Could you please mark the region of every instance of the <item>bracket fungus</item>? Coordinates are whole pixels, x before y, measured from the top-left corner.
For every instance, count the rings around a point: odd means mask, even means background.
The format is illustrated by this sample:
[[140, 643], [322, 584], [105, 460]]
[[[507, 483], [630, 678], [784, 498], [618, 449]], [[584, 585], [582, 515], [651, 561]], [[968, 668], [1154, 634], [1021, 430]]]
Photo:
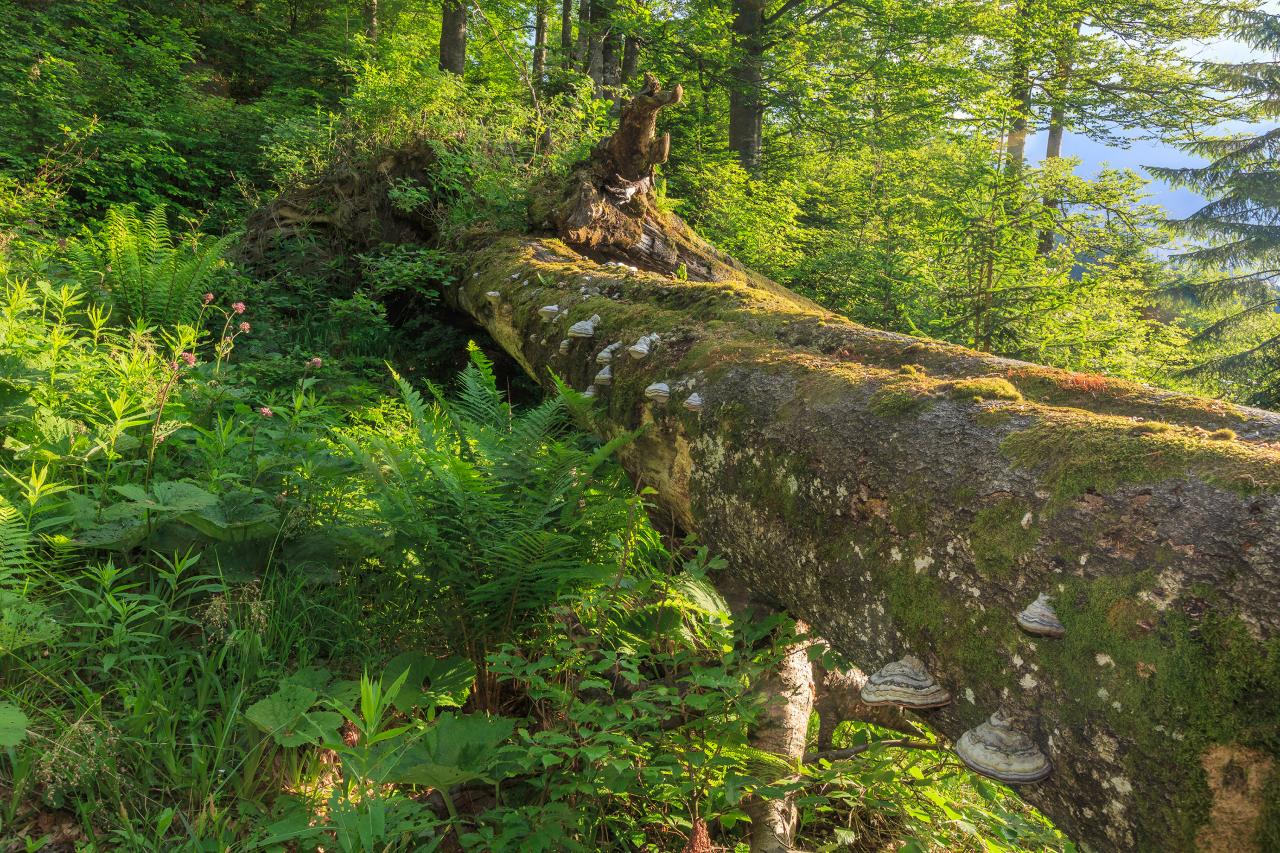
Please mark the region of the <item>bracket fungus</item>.
[[594, 359], [598, 364], [605, 365], [611, 363], [614, 353], [620, 346], [622, 342], [615, 342], [605, 347]]
[[627, 349], [632, 358], [639, 360], [645, 358], [649, 354], [652, 341], [650, 336], [643, 336]]
[[666, 383], [660, 382], [655, 382], [646, 387], [644, 391], [644, 396], [651, 401], [658, 404], [665, 404], [669, 398], [670, 394], [670, 388]]
[[549, 322], [555, 319], [560, 312], [560, 306], [553, 304], [543, 306], [538, 309], [538, 313], [541, 319], [545, 322]]
[[955, 746], [956, 753], [969, 768], [983, 775], [1008, 784], [1023, 784], [1041, 781], [1053, 771], [1048, 759], [1028, 736], [1014, 728], [1001, 711], [997, 711], [985, 722], [961, 735]]
[[1025, 631], [1034, 635], [1055, 638], [1062, 638], [1065, 634], [1065, 628], [1059, 620], [1049, 602], [1051, 597], [1045, 593], [1041, 593], [1035, 600], [1016, 616], [1017, 624]]
[[685, 399], [682, 405], [684, 409], [694, 412], [701, 412], [703, 405], [703, 401], [698, 393], [694, 393]]
[[501, 301], [501, 291], [491, 290], [486, 292], [486, 297], [491, 304], [496, 305]]
[[593, 398], [597, 396], [597, 390], [596, 385], [592, 384], [583, 392], [583, 396], [589, 398]]
[[571, 325], [568, 331], [569, 337], [586, 338], [590, 338], [594, 336], [595, 332], [595, 326], [602, 318], [597, 314], [586, 320], [579, 321]]
[[596, 375], [593, 381], [595, 385], [600, 386], [610, 385], [612, 380], [612, 374], [611, 367], [606, 364]]
[[565, 354], [569, 351], [571, 342], [569, 338], [565, 338], [560, 341], [559, 346], [559, 351], [561, 354]]
[[936, 708], [950, 703], [951, 699], [949, 692], [939, 685], [928, 672], [923, 662], [914, 656], [909, 655], [900, 660], [889, 663], [867, 679], [860, 692], [860, 700], [868, 706], [897, 706], [912, 709]]

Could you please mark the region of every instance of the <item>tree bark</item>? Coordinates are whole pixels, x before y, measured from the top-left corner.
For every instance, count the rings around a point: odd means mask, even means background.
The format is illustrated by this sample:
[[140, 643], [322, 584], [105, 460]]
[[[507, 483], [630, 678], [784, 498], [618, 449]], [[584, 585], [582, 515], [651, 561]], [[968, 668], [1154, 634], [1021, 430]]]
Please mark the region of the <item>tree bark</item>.
[[[801, 761], [806, 751], [808, 726], [814, 699], [814, 673], [808, 654], [809, 642], [798, 642], [790, 647], [778, 667], [753, 687], [763, 699], [763, 707], [750, 735], [750, 742], [753, 747], [793, 762]], [[753, 796], [744, 802], [744, 808], [751, 821], [750, 853], [793, 853], [798, 816], [793, 797], [765, 799]]]
[[458, 75], [464, 74], [466, 60], [467, 22], [466, 0], [444, 0], [442, 7], [442, 26], [440, 40], [440, 51], [439, 66], [441, 70]]
[[537, 0], [535, 11], [535, 34], [532, 57], [532, 70], [533, 84], [538, 85], [544, 81], [546, 67], [548, 20], [548, 0]]
[[738, 155], [739, 163], [749, 171], [755, 171], [761, 159], [763, 115], [764, 2], [760, 0], [734, 0], [735, 18], [733, 24], [737, 55], [735, 64], [730, 73], [728, 146]]
[[620, 104], [622, 99], [621, 80], [621, 70], [623, 38], [611, 27], [604, 37], [602, 48], [602, 62], [601, 85], [604, 96], [613, 100], [616, 104]]
[[368, 39], [371, 44], [377, 44], [379, 33], [378, 0], [366, 0], [366, 34]]
[[[1047, 134], [1045, 157], [1046, 162], [1060, 158], [1065, 131], [1066, 107], [1070, 91], [1073, 68], [1073, 53], [1076, 39], [1072, 39], [1059, 47], [1051, 92], [1052, 99]], [[1044, 229], [1039, 236], [1038, 252], [1041, 256], [1048, 255], [1052, 250], [1056, 239], [1053, 229]], [[1044, 198], [1044, 206], [1051, 211], [1057, 211], [1060, 205], [1057, 198]], [[1074, 30], [1074, 36], [1078, 38], [1082, 25], [1082, 21], [1077, 21]]]
[[634, 79], [639, 67], [640, 41], [635, 35], [626, 35], [624, 41], [623, 56], [621, 66], [620, 83], [623, 88]]
[[585, 73], [589, 70], [590, 54], [591, 20], [593, 8], [593, 0], [579, 0], [579, 23], [576, 52], [577, 67]]
[[573, 0], [562, 0], [561, 11], [561, 34], [560, 38], [561, 60], [562, 67], [567, 69], [573, 67]]
[[[1200, 835], [1229, 832], [1244, 851], [1261, 818], [1280, 722], [1280, 423], [1278, 415], [1090, 375], [1076, 374], [859, 326], [765, 279], [715, 251], [652, 198], [651, 174], [668, 147], [655, 132], [657, 111], [680, 100], [651, 81], [623, 110], [620, 126], [548, 201], [538, 223], [558, 235], [490, 237], [447, 299], [472, 315], [527, 372], [552, 391], [555, 376], [579, 391], [593, 384], [601, 347], [657, 332], [661, 337], [646, 359], [614, 358], [612, 384], [601, 386], [584, 424], [604, 437], [640, 430], [619, 460], [637, 482], [655, 489], [655, 520], [698, 535], [757, 597], [783, 607], [868, 672], [910, 653], [922, 658], [955, 701], [920, 716], [952, 740], [1001, 709], [1053, 762], [1051, 777], [1018, 790], [1070, 834], [1102, 850], [1188, 850]], [[1059, 639], [1032, 637], [1013, 618], [1041, 593], [1048, 593], [1067, 632]], [[1211, 772], [1223, 750], [1257, 758], [1240, 773]], [[600, 314], [591, 339], [567, 338], [567, 325]], [[666, 405], [646, 399], [645, 388], [658, 381], [671, 387]], [[537, 308], [554, 302], [568, 315], [545, 323]]]
[[1007, 168], [1014, 173], [1020, 171], [1023, 167], [1032, 106], [1032, 86], [1028, 69], [1022, 68], [1013, 86], [1011, 94], [1017, 105], [1015, 113], [1011, 120], [1010, 127], [1006, 137], [1006, 146]]
[[609, 26], [609, 11], [603, 0], [590, 0], [590, 22], [588, 38], [588, 51], [586, 72], [595, 85], [595, 97], [600, 98], [605, 96], [604, 79], [605, 57], [605, 42]]

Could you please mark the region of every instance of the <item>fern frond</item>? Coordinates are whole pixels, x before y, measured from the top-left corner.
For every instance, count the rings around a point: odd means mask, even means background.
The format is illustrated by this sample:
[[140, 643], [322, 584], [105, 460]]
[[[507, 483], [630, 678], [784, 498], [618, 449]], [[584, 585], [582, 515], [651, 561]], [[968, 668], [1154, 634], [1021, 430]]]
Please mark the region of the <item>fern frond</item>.
[[17, 509], [4, 497], [0, 495], [0, 586], [6, 586], [14, 579], [25, 573], [29, 568], [31, 540], [29, 530]]

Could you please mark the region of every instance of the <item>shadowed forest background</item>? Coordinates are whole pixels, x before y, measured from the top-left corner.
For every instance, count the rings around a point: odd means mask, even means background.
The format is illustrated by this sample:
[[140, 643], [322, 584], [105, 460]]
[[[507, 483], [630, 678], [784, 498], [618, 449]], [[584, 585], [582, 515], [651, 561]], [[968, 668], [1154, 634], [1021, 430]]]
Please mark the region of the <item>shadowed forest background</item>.
[[[802, 642], [821, 673], [851, 667], [784, 614], [733, 611], [713, 584], [725, 561], [695, 541], [649, 522], [646, 499], [613, 460], [630, 435], [601, 443], [576, 427], [587, 401], [571, 391], [549, 399], [443, 297], [491, 235], [529, 231], [530, 209], [616, 126], [620, 104], [650, 75], [684, 88], [683, 104], [661, 115], [671, 154], [656, 175], [656, 201], [736, 259], [855, 322], [1075, 371], [1080, 394], [1102, 390], [1111, 376], [1267, 408], [1280, 402], [1276, 133], [1280, 23], [1246, 0], [941, 0], [579, 0], [184, 1], [13, 0], [0, 7], [0, 850], [773, 850], [751, 836], [752, 804], [784, 798], [799, 809], [794, 850], [1076, 850], [1075, 844], [1007, 789], [967, 771], [919, 719], [819, 707], [805, 760], [789, 763], [761, 746], [756, 728], [774, 670]], [[1192, 218], [1170, 222], [1132, 171], [1077, 175], [1067, 134], [1103, 141], [1175, 143], [1206, 164], [1156, 173], [1208, 199]], [[1199, 686], [1241, 709], [1280, 690], [1280, 654], [1272, 643], [1241, 680]], [[1266, 810], [1244, 817], [1241, 843], [1280, 850], [1280, 785], [1271, 781]], [[1219, 715], [1224, 737], [1275, 752], [1280, 726], [1242, 712]], [[1219, 65], [1190, 62], [1186, 45], [1230, 38], [1253, 45], [1258, 61]], [[1189, 839], [1211, 806], [1185, 802], [1171, 836]]]

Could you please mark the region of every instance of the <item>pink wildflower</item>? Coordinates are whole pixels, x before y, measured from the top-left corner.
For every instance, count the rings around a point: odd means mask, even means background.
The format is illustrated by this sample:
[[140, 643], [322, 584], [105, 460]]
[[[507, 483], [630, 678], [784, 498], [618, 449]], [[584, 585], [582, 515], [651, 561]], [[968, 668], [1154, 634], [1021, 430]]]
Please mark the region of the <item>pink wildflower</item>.
[[312, 357], [308, 362], [308, 366], [313, 369], [320, 369], [323, 365], [323, 360], [319, 357]]
[[239, 323], [239, 331], [243, 333], [249, 332], [251, 327], [249, 323], [247, 321]]
[[184, 352], [181, 357], [188, 367], [194, 367], [196, 363], [196, 355], [192, 352]]
[[206, 292], [203, 297], [203, 304], [207, 305], [211, 303], [215, 298], [213, 292]]
[[261, 416], [268, 418], [272, 417], [274, 413], [270, 408], [264, 405], [259, 408], [258, 411]]
[[232, 308], [235, 314], [239, 315], [244, 313], [246, 309], [245, 303], [241, 301], [236, 301], [238, 302], [233, 303]]

